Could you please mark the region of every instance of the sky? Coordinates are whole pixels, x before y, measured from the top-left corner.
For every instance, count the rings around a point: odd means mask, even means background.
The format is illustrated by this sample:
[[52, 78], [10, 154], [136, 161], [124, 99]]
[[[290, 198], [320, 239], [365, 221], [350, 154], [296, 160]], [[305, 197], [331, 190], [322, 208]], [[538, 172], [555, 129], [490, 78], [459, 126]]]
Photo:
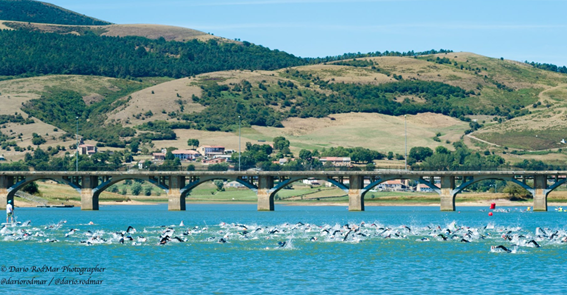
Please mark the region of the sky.
[[452, 0], [245, 0], [104, 0], [88, 1], [66, 0], [43, 0], [92, 17], [120, 24], [157, 24], [179, 26], [212, 33], [216, 36], [247, 41], [273, 49], [277, 49], [302, 57], [319, 57], [339, 55], [347, 52], [422, 51], [433, 49], [449, 49], [457, 52], [464, 51], [497, 58], [567, 65], [567, 0]]

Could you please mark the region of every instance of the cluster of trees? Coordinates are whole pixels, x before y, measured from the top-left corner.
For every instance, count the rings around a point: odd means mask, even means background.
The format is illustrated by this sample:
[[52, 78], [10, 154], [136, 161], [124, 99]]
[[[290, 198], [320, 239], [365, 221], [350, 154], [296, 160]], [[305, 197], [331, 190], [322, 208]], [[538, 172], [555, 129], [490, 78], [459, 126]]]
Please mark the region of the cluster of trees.
[[0, 20], [9, 20], [27, 22], [47, 23], [69, 25], [107, 25], [111, 23], [82, 15], [56, 6], [52, 4], [37, 1], [17, 0], [0, 0]]
[[442, 53], [450, 53], [454, 51], [442, 49], [438, 50], [432, 49], [432, 50], [417, 52], [413, 51], [413, 50], [405, 52], [391, 51], [380, 52], [380, 51], [365, 53], [346, 53], [341, 55], [333, 56], [329, 56], [322, 58], [310, 58], [309, 61], [313, 63], [319, 63], [357, 58], [371, 57], [394, 56], [399, 56], [403, 57], [408, 56], [412, 57], [416, 56], [437, 54]]
[[[120, 90], [107, 94], [104, 100], [88, 105], [84, 102], [82, 96], [79, 92], [53, 87], [48, 87], [43, 95], [38, 99], [30, 100], [23, 105], [22, 110], [46, 123], [57, 126], [67, 132], [66, 137], [74, 138], [78, 122], [81, 136], [85, 139], [96, 140], [101, 146], [118, 147], [123, 148], [129, 143], [134, 141], [147, 142], [151, 140], [176, 139], [176, 134], [169, 128], [162, 130], [158, 128], [145, 128], [155, 132], [145, 133], [136, 136], [136, 130], [117, 124], [105, 124], [108, 113], [125, 100], [117, 100], [127, 93], [144, 88], [149, 84], [123, 80], [113, 81]], [[34, 120], [29, 118], [22, 123]]]
[[[475, 113], [468, 106], [460, 107], [459, 102], [473, 94], [460, 88], [438, 82], [404, 80], [399, 82], [376, 85], [363, 85], [339, 83], [329, 83], [310, 77], [314, 83], [318, 84], [321, 88], [330, 90], [335, 93], [327, 94], [309, 89], [301, 89], [292, 81], [269, 84], [261, 82], [257, 84], [246, 81], [232, 85], [220, 85], [213, 81], [206, 82], [201, 87], [203, 91], [201, 97], [194, 96], [192, 100], [208, 107], [201, 112], [181, 115], [186, 124], [175, 123], [177, 128], [192, 128], [211, 131], [235, 131], [240, 120], [244, 126], [256, 125], [261, 126], [282, 127], [282, 120], [291, 117], [307, 118], [312, 117], [320, 118], [333, 114], [355, 112], [371, 112], [392, 115], [415, 114], [423, 112], [431, 112], [440, 113], [466, 120], [464, 116]], [[408, 99], [401, 101], [395, 101], [395, 97], [411, 95], [424, 99], [425, 103], [412, 101]], [[163, 123], [164, 130], [168, 128], [174, 128], [171, 124]], [[296, 71], [291, 74], [300, 76], [300, 72]]]
[[[61, 148], [54, 148], [50, 147], [46, 150], [37, 147], [33, 152], [26, 153], [23, 161], [0, 164], [0, 171], [27, 171], [31, 168], [37, 171], [74, 171], [76, 168], [76, 160], [75, 153], [66, 152], [63, 157], [57, 157], [58, 152], [62, 150]], [[112, 153], [106, 152], [100, 152], [90, 156], [83, 155], [79, 155], [78, 162], [78, 169], [82, 171], [106, 171], [117, 170], [122, 166], [125, 161], [127, 163], [133, 160], [132, 154], [126, 151], [116, 151]]]
[[419, 170], [447, 171], [460, 170], [493, 170], [505, 165], [505, 160], [499, 156], [491, 154], [487, 155], [471, 151], [461, 142], [452, 143], [456, 151], [451, 151], [442, 146], [437, 147], [434, 151], [427, 147], [413, 147], [408, 156], [408, 164], [412, 166], [412, 169]]
[[166, 77], [180, 78], [207, 72], [238, 69], [261, 70], [270, 70], [307, 64], [306, 60], [278, 50], [272, 50], [246, 42], [242, 43], [228, 43], [211, 40], [204, 42], [193, 40], [188, 42], [166, 41], [162, 38], [155, 40], [139, 37], [117, 37], [99, 36], [91, 32], [81, 36], [71, 34], [43, 33], [20, 30], [1, 30], [0, 35], [3, 45], [0, 49], [0, 75], [35, 75], [60, 74], [97, 75], [111, 77]]
[[526, 64], [529, 64], [537, 68], [549, 71], [567, 74], [567, 66], [558, 66], [553, 64], [543, 63], [531, 62], [525, 61]]
[[333, 63], [335, 65], [339, 65], [357, 67], [371, 67], [375, 65], [376, 64], [372, 61], [368, 60], [361, 60], [354, 59], [350, 60], [346, 60]]
[[352, 148], [336, 147], [327, 148], [329, 149], [324, 148], [318, 153], [322, 157], [350, 157], [352, 162], [361, 163], [371, 163], [375, 160], [379, 160], [384, 159], [385, 155], [377, 151], [371, 150], [366, 148], [358, 147]]
[[17, 112], [13, 115], [0, 115], [0, 125], [2, 125], [8, 123], [31, 124], [35, 121], [31, 118], [29, 118], [25, 119], [22, 115]]
[[[326, 167], [318, 158], [323, 157], [350, 157], [352, 161], [362, 164], [368, 164], [374, 167], [373, 161], [383, 159], [386, 155], [366, 148], [357, 147], [353, 148], [333, 147], [326, 149], [324, 148], [320, 151], [316, 149], [314, 150], [301, 149], [295, 160], [293, 155], [289, 150], [290, 141], [282, 137], [275, 137], [273, 145], [263, 144], [252, 144], [247, 141], [245, 151], [241, 153], [240, 158], [241, 169], [257, 168], [268, 171], [299, 171], [306, 170], [330, 168], [336, 168], [329, 162]], [[274, 162], [285, 157], [293, 159], [281, 165]], [[231, 160], [234, 163], [238, 163], [239, 159], [238, 153], [233, 153]], [[220, 166], [215, 166], [215, 168], [220, 168]]]

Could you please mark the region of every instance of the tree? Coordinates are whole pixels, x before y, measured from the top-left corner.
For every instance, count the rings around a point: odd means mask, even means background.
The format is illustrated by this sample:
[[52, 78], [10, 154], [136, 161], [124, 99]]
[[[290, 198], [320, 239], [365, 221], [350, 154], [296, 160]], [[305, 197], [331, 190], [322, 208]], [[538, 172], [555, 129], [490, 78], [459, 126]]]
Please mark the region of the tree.
[[516, 198], [518, 196], [525, 196], [527, 192], [527, 191], [517, 184], [510, 182], [508, 182], [508, 183], [504, 189], [503, 188], [503, 192], [508, 194], [512, 199]]
[[136, 196], [140, 195], [140, 194], [142, 190], [142, 185], [138, 183], [135, 183], [132, 187], [132, 194]]
[[308, 150], [302, 149], [299, 154], [300, 159], [304, 160], [305, 161], [310, 161], [312, 158], [312, 152]]
[[190, 163], [187, 167], [187, 171], [195, 171], [195, 165], [191, 164]]
[[38, 185], [34, 182], [30, 182], [25, 186], [21, 189], [25, 192], [33, 195], [39, 193], [39, 189]]
[[151, 196], [152, 194], [152, 187], [150, 186], [146, 186], [144, 189], [144, 194], [147, 196]]
[[215, 179], [214, 184], [216, 187], [217, 191], [224, 191], [224, 182], [221, 180], [216, 180]]
[[419, 162], [423, 161], [427, 158], [434, 154], [430, 147], [414, 147], [410, 149], [409, 158], [412, 158]]
[[289, 140], [288, 140], [284, 137], [280, 137], [282, 136], [274, 138], [273, 143], [274, 141], [274, 148], [283, 152], [284, 149], [289, 148], [290, 144]]
[[109, 189], [110, 192], [114, 193], [118, 193], [119, 191], [119, 190], [118, 186], [114, 185], [112, 185]]
[[170, 161], [175, 159], [175, 157], [169, 149], [166, 154], [165, 159], [166, 160]]
[[199, 140], [197, 139], [188, 139], [187, 141], [187, 145], [190, 146], [192, 146], [194, 148], [198, 147], [200, 144]]
[[448, 154], [450, 153], [448, 149], [446, 147], [442, 146], [438, 146], [435, 150], [435, 153], [438, 154]]
[[43, 137], [39, 136], [35, 137], [33, 137], [32, 140], [32, 144], [38, 146], [46, 142], [46, 141]]
[[138, 153], [139, 149], [139, 142], [137, 141], [132, 141], [134, 142], [130, 143], [130, 148], [131, 152], [135, 154]]
[[208, 170], [211, 171], [227, 171], [229, 167], [230, 166], [226, 163], [220, 163], [218, 164], [213, 164], [208, 166]]

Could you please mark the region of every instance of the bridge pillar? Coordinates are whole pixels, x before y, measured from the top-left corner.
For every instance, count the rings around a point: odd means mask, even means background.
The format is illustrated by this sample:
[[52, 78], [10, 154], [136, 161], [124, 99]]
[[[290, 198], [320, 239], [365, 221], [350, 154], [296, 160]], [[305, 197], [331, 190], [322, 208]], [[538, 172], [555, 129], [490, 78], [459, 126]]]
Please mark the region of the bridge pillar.
[[182, 194], [181, 190], [185, 185], [185, 176], [171, 176], [169, 180], [169, 189], [167, 193], [168, 199], [168, 211], [186, 211], [186, 205], [185, 194]]
[[94, 193], [94, 189], [98, 186], [98, 176], [82, 176], [81, 197], [81, 210], [99, 210], [99, 194]]
[[533, 197], [534, 198], [533, 211], [547, 211], [547, 194], [548, 196], [547, 187], [547, 175], [535, 175], [534, 178], [534, 191], [535, 193]]
[[0, 176], [0, 210], [2, 210], [6, 209], [7, 201], [11, 199], [13, 203], [13, 195], [9, 196], [8, 188], [10, 188], [14, 183], [14, 178], [11, 176]]
[[441, 211], [455, 211], [455, 195], [452, 194], [452, 191], [455, 187], [455, 176], [442, 176], [441, 179], [441, 191], [440, 202], [441, 202], [440, 206]]
[[364, 204], [364, 196], [362, 190], [364, 187], [364, 176], [354, 175], [349, 177], [349, 188], [348, 192], [349, 202], [349, 211], [365, 211]]
[[271, 190], [274, 186], [274, 176], [259, 176], [258, 181], [257, 198], [258, 196], [258, 211], [274, 211], [274, 196]]

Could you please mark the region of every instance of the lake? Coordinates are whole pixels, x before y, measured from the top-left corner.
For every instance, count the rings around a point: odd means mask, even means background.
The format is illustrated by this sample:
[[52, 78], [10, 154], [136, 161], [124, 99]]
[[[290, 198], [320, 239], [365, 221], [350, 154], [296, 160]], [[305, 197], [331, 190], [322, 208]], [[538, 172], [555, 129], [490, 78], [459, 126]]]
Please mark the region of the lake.
[[[565, 228], [567, 213], [556, 212], [552, 206], [549, 212], [525, 212], [525, 208], [503, 208], [490, 217], [488, 208], [468, 207], [457, 208], [459, 212], [440, 212], [438, 207], [367, 207], [365, 212], [348, 212], [346, 207], [276, 206], [275, 212], [258, 212], [255, 205], [218, 205], [188, 204], [187, 211], [169, 212], [166, 204], [141, 206], [101, 206], [101, 211], [83, 211], [79, 209], [17, 208], [18, 222], [32, 221], [29, 226], [7, 227], [1, 230], [0, 242], [1, 292], [12, 293], [44, 292], [63, 294], [92, 293], [105, 291], [113, 294], [138, 293], [199, 294], [329, 294], [468, 293], [564, 293], [567, 284]], [[165, 245], [159, 245], [166, 235]]]

